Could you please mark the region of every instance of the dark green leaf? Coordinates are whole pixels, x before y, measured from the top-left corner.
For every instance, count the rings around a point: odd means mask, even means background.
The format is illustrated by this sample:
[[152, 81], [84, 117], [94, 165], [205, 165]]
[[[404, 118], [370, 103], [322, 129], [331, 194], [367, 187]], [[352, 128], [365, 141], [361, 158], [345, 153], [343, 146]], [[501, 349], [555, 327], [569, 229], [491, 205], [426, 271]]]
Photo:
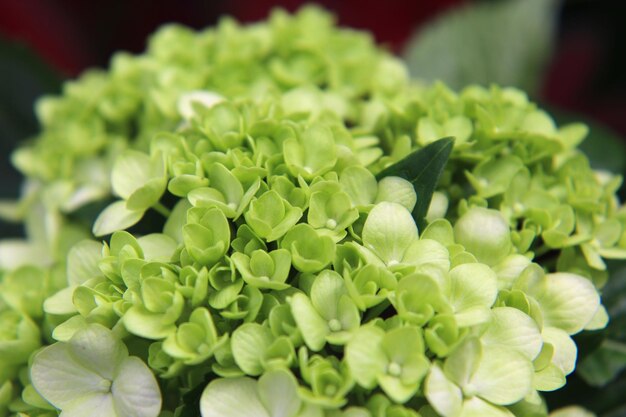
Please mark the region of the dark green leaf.
[[554, 37], [556, 2], [545, 0], [511, 0], [505, 1], [474, 3], [462, 8], [456, 8], [425, 26], [409, 42], [404, 55], [413, 76], [429, 81], [441, 80], [454, 89], [459, 89], [473, 83], [485, 85], [496, 84], [519, 87], [531, 92], [537, 88], [552, 47]]
[[421, 231], [425, 223], [424, 219], [429, 208], [432, 196], [441, 175], [447, 162], [453, 148], [454, 138], [442, 138], [410, 154], [403, 159], [381, 171], [377, 176], [378, 180], [388, 176], [397, 176], [405, 179], [413, 184], [417, 197], [417, 202], [412, 214]]
[[582, 378], [589, 384], [593, 386], [601, 387], [612, 381], [622, 370], [626, 368], [626, 344], [611, 340], [605, 340], [601, 346], [578, 365], [577, 371]]

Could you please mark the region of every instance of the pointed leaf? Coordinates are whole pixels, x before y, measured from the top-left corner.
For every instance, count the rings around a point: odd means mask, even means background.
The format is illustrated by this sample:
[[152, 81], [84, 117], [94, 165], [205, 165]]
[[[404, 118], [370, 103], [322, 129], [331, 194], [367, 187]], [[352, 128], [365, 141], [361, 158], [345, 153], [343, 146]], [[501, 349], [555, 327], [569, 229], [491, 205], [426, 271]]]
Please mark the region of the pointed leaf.
[[412, 212], [413, 217], [420, 227], [425, 223], [424, 219], [428, 210], [432, 196], [441, 175], [446, 165], [454, 144], [454, 138], [443, 138], [429, 144], [423, 148], [412, 153], [403, 159], [381, 171], [376, 177], [380, 180], [385, 177], [392, 176], [404, 178], [413, 184], [417, 197], [417, 201]]

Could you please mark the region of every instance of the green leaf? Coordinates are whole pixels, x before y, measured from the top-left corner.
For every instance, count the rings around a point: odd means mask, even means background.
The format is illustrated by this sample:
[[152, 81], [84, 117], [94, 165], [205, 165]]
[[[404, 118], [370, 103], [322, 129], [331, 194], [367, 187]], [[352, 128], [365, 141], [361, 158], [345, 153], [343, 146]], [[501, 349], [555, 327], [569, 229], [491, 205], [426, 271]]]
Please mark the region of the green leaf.
[[454, 138], [443, 138], [431, 143], [424, 147], [410, 154], [403, 159], [379, 172], [376, 177], [379, 180], [389, 176], [393, 176], [403, 178], [412, 183], [415, 189], [417, 200], [412, 212], [413, 217], [416, 221], [421, 230], [426, 220], [424, 220], [429, 208], [432, 196], [453, 148], [454, 142]]
[[404, 55], [413, 76], [429, 81], [441, 80], [454, 89], [460, 89], [470, 84], [477, 83], [487, 86], [493, 84], [519, 87], [527, 91], [534, 91], [538, 86], [553, 43], [555, 22], [556, 2], [540, 0], [510, 0], [512, 1], [475, 3], [463, 8], [457, 8], [435, 20], [421, 29], [408, 44]]

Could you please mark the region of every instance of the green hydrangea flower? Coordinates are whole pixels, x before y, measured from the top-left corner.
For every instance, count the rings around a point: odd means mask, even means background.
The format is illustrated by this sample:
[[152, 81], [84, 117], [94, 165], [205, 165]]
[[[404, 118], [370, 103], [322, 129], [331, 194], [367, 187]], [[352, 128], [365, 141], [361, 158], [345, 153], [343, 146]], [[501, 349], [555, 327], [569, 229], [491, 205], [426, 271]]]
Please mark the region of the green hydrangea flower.
[[588, 132], [580, 123], [560, 127], [519, 89], [470, 86], [456, 93], [440, 83], [426, 87], [409, 79], [403, 63], [375, 46], [368, 34], [336, 27], [331, 16], [317, 8], [305, 8], [293, 16], [278, 10], [265, 22], [245, 26], [225, 17], [215, 28], [197, 32], [176, 25], [163, 28], [152, 37], [144, 55], [116, 54], [108, 71], [92, 71], [66, 85], [61, 96], [41, 99], [37, 106], [41, 134], [13, 155], [14, 164], [27, 176], [27, 187], [11, 216], [26, 223], [27, 239], [0, 242], [0, 413], [34, 417], [62, 415], [172, 416], [200, 414], [204, 417], [384, 417], [549, 416], [540, 392], [561, 388], [575, 367], [577, 348], [572, 336], [582, 331], [605, 327], [608, 317], [598, 295], [608, 276], [605, 259], [626, 259], [626, 216], [615, 195], [621, 179], [593, 171], [577, 147]]

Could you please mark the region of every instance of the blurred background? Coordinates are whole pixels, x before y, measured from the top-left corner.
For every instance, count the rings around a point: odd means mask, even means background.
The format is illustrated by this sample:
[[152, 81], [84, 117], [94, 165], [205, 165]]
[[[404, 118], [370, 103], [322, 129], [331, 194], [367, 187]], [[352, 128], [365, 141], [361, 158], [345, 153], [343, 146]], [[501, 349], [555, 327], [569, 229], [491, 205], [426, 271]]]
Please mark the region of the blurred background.
[[[591, 126], [591, 135], [582, 146], [594, 166], [622, 174], [626, 173], [626, 79], [626, 3], [622, 0], [520, 0], [516, 1], [474, 0], [328, 0], [316, 2], [336, 13], [340, 25], [371, 31], [381, 45], [405, 58], [413, 75], [429, 81], [439, 78], [457, 89], [471, 82], [486, 84], [494, 82], [523, 88], [561, 123], [581, 119]], [[299, 0], [270, 1], [256, 0], [0, 0], [0, 198], [15, 198], [19, 195], [20, 176], [10, 165], [10, 151], [37, 132], [38, 126], [33, 113], [33, 103], [39, 95], [59, 93], [63, 80], [75, 77], [89, 67], [106, 67], [113, 51], [124, 50], [139, 54], [145, 47], [147, 37], [164, 23], [177, 22], [196, 28], [214, 25], [221, 16], [230, 15], [245, 23], [264, 19], [272, 8], [279, 6], [293, 12], [306, 2]], [[623, 352], [598, 359], [604, 367], [603, 375], [570, 376], [566, 389], [547, 396], [552, 406], [581, 403], [603, 417], [626, 416], [626, 347]], [[605, 339], [615, 336], [626, 340], [626, 320], [616, 319], [607, 332], [579, 336], [580, 355], [582, 359]], [[617, 264], [612, 297], [605, 300], [613, 317], [626, 316], [626, 269]], [[20, 226], [0, 224], [0, 238], [21, 234]]]

